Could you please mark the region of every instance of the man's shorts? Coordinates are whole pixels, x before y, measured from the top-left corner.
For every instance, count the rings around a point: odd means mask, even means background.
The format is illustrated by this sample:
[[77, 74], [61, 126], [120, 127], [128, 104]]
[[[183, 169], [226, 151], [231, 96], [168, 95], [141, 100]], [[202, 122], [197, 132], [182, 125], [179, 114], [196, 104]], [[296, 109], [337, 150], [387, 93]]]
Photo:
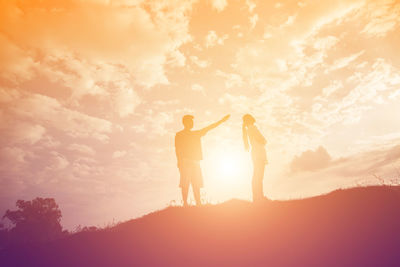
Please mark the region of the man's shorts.
[[188, 187], [191, 183], [193, 188], [197, 187], [199, 188], [203, 187], [203, 178], [201, 169], [199, 161], [186, 160], [182, 160], [182, 163], [181, 161], [179, 166], [180, 176], [180, 180], [179, 187], [183, 188]]

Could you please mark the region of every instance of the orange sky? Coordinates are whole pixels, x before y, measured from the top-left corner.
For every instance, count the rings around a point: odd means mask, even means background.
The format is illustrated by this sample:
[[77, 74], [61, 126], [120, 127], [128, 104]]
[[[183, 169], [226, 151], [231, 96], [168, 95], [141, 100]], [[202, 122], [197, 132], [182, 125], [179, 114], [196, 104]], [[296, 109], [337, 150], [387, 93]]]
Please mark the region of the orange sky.
[[195, 128], [205, 126], [228, 113], [232, 115], [227, 123], [209, 133], [203, 140], [205, 187], [202, 193], [206, 201], [217, 202], [232, 198], [250, 199], [251, 166], [241, 140], [241, 116], [249, 112], [256, 118], [258, 127], [268, 140], [267, 150], [270, 164], [266, 168], [264, 184], [267, 196], [274, 199], [310, 196], [338, 188], [378, 182], [373, 174], [381, 175], [388, 182], [395, 177], [400, 157], [400, 54], [400, 1], [251, 1], [222, 0], [216, 1], [62, 0], [0, 0], [0, 128], [1, 132], [0, 169], [0, 212], [13, 207], [17, 199], [31, 199], [38, 196], [55, 198], [64, 214], [62, 224], [70, 229], [79, 224], [97, 226], [138, 216], [180, 200], [178, 184], [179, 177], [173, 147], [173, 135], [181, 129], [181, 116], [189, 113], [195, 115]]

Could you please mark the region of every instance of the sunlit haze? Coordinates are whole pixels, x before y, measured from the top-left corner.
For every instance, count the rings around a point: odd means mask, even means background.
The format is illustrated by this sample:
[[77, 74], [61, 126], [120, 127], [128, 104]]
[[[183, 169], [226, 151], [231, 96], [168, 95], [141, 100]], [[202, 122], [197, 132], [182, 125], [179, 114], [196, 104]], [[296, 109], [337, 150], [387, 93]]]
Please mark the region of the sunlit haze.
[[267, 1], [241, 0], [168, 1], [114, 0], [41, 0], [1, 0], [0, 5], [0, 127], [1, 134], [0, 158], [0, 214], [13, 207], [18, 199], [30, 200], [36, 197], [54, 197], [63, 213], [62, 224], [71, 230], [78, 225], [103, 225], [136, 217], [171, 205], [180, 204], [179, 177], [174, 147], [174, 134], [182, 129], [182, 115], [194, 115], [194, 129], [199, 129], [217, 121], [227, 114], [232, 114], [229, 120], [202, 138], [204, 187], [201, 193], [204, 202], [217, 203], [234, 198], [250, 200], [252, 168], [250, 153], [245, 151], [242, 138], [242, 116], [249, 112], [256, 120], [256, 126], [268, 141], [266, 147], [269, 163], [265, 168], [264, 193], [270, 199], [298, 198], [322, 194], [338, 188], [379, 183], [378, 177], [389, 183], [399, 176], [400, 142], [400, 0]]

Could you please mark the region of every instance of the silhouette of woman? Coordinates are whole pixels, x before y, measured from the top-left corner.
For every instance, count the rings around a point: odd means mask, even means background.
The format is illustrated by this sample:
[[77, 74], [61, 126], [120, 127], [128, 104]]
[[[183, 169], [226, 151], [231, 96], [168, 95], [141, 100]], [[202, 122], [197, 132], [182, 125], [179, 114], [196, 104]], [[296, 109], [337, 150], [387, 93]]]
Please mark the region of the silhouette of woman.
[[265, 166], [268, 163], [266, 153], [265, 146], [267, 142], [263, 135], [260, 132], [255, 125], [254, 126], [255, 121], [254, 117], [249, 114], [243, 115], [243, 122], [242, 127], [244, 146], [246, 151], [249, 151], [249, 141], [251, 146], [251, 155], [253, 163], [252, 191], [253, 197], [253, 202], [264, 199], [263, 190], [263, 182]]

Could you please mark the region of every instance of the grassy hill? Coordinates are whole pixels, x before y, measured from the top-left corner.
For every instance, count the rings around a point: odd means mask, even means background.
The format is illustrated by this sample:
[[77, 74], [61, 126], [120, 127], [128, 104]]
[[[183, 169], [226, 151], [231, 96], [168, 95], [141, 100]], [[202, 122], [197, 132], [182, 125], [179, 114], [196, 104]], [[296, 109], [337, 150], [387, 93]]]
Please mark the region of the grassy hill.
[[239, 200], [232, 200], [222, 204], [188, 208], [172, 207], [123, 223], [111, 228], [94, 232], [83, 232], [55, 242], [38, 246], [30, 246], [9, 248], [0, 252], [0, 266], [191, 266], [400, 266], [400, 187], [381, 186], [340, 190], [321, 196], [301, 200], [283, 201], [267, 201], [257, 204]]

